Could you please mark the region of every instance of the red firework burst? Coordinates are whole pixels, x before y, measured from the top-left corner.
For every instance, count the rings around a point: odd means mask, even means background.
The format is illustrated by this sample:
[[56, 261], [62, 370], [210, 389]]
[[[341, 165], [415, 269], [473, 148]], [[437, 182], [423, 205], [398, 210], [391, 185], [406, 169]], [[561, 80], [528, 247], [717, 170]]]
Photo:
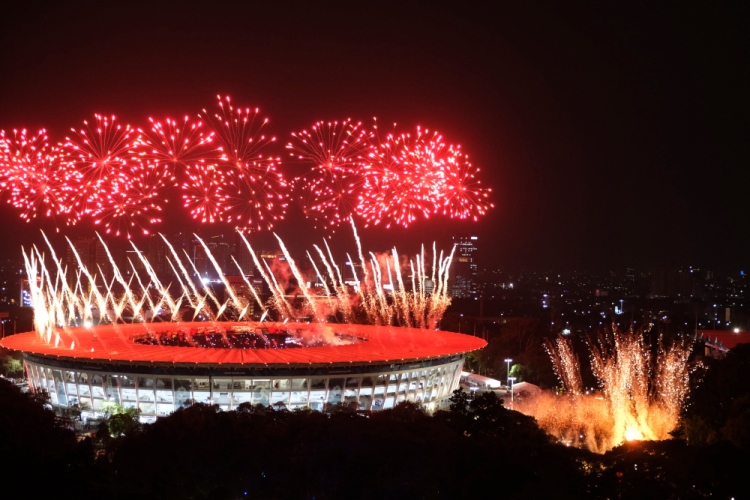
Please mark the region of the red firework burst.
[[220, 112], [212, 115], [205, 110], [200, 116], [212, 127], [217, 145], [218, 156], [215, 167], [222, 180], [217, 199], [221, 200], [218, 206], [224, 212], [216, 213], [207, 219], [201, 216], [204, 223], [213, 220], [230, 222], [240, 229], [270, 229], [276, 221], [283, 219], [287, 205], [287, 184], [277, 168], [280, 158], [265, 154], [264, 150], [276, 141], [275, 137], [265, 135], [262, 130], [268, 122], [268, 118], [259, 118], [259, 108], [237, 108], [232, 105], [229, 97], [217, 96]]
[[163, 209], [162, 205], [165, 201], [161, 195], [163, 189], [174, 182], [174, 177], [165, 166], [156, 163], [144, 162], [129, 166], [128, 176], [122, 175], [116, 176], [114, 181], [108, 184], [106, 194], [99, 198], [97, 207], [92, 213], [95, 223], [103, 225], [106, 233], [118, 236], [122, 234], [129, 239], [137, 232], [144, 234], [149, 234], [151, 226], [162, 221], [160, 215]]
[[225, 201], [221, 186], [225, 183], [225, 178], [216, 166], [199, 163], [194, 165], [186, 165], [186, 180], [182, 185], [182, 193], [183, 203], [193, 218], [203, 223], [212, 223], [222, 221]]
[[214, 133], [206, 130], [201, 120], [192, 120], [186, 116], [181, 123], [168, 118], [161, 122], [148, 118], [151, 125], [150, 130], [142, 132], [136, 144], [134, 152], [138, 157], [168, 165], [175, 169], [178, 167], [197, 162], [204, 161], [212, 154], [213, 140]]
[[0, 165], [2, 168], [0, 171], [0, 180], [3, 188], [8, 186], [26, 170], [35, 164], [40, 156], [46, 156], [49, 151], [48, 141], [46, 131], [42, 129], [35, 135], [31, 136], [27, 135], [27, 131], [25, 130], [13, 130], [12, 136], [8, 135], [3, 131], [0, 131]]
[[316, 122], [309, 131], [305, 130], [298, 133], [292, 133], [292, 141], [287, 146], [292, 158], [307, 165], [308, 171], [294, 180], [294, 193], [306, 215], [314, 220], [321, 220], [330, 226], [336, 226], [348, 220], [353, 213], [360, 197], [364, 180], [361, 173], [362, 166], [372, 133], [364, 129], [361, 123], [348, 119], [341, 122]]
[[364, 217], [366, 225], [407, 226], [422, 218], [438, 214], [453, 218], [476, 220], [494, 206], [490, 201], [491, 189], [482, 186], [476, 169], [458, 146], [446, 146], [440, 134], [417, 128], [416, 133], [379, 135], [376, 126], [371, 130], [350, 119], [316, 123], [310, 128], [294, 134], [287, 146], [293, 164], [306, 166], [290, 184], [280, 172], [281, 159], [268, 152], [276, 139], [264, 132], [268, 119], [261, 116], [257, 108], [235, 108], [228, 97], [218, 96], [218, 112], [204, 111], [195, 119], [157, 121], [149, 117], [150, 127], [145, 131], [118, 124], [114, 116], [97, 115], [56, 147], [49, 147], [45, 131], [33, 136], [19, 130], [7, 135], [0, 130], [0, 188], [26, 221], [42, 215], [62, 219], [69, 225], [89, 215], [109, 233], [131, 236], [136, 230], [148, 232], [151, 225], [161, 221], [160, 213], [172, 189], [178, 189], [191, 216], [202, 223], [226, 222], [245, 230], [268, 230], [285, 215], [291, 190], [307, 217], [331, 230], [354, 215]]
[[478, 176], [479, 170], [470, 163], [467, 155], [463, 154], [459, 146], [451, 146], [446, 158], [440, 160], [441, 172], [441, 181], [438, 187], [438, 192], [442, 213], [452, 218], [465, 219], [472, 219], [476, 221], [495, 205], [489, 201], [491, 189], [482, 187]]
[[12, 167], [10, 159], [10, 148], [8, 142], [9, 141], [4, 130], [0, 130], [0, 188], [5, 189], [7, 185], [7, 179], [11, 172]]
[[2, 172], [1, 184], [10, 194], [8, 202], [20, 210], [20, 217], [28, 222], [40, 215], [56, 219], [59, 215], [68, 223], [75, 222], [75, 217], [68, 217], [75, 192], [75, 182], [71, 182], [74, 172], [66, 168], [57, 150], [49, 146], [46, 133], [43, 129], [35, 136], [27, 136], [26, 130], [13, 132], [13, 137], [6, 137], [4, 132], [0, 133]]
[[290, 152], [291, 157], [310, 166], [314, 170], [320, 170], [331, 172], [356, 170], [361, 163], [368, 147], [372, 134], [363, 128], [361, 122], [353, 122], [350, 118], [340, 122], [316, 122], [309, 131], [305, 130], [297, 133], [292, 133], [292, 141], [286, 147]]
[[268, 122], [268, 118], [259, 118], [260, 108], [236, 108], [232, 106], [229, 97], [217, 96], [220, 112], [211, 114], [204, 109], [199, 115], [212, 129], [215, 135], [220, 163], [240, 169], [247, 165], [254, 165], [261, 166], [270, 163], [277, 163], [279, 159], [263, 155], [263, 151], [266, 146], [275, 142], [277, 138], [263, 134], [263, 128]]
[[236, 170], [228, 172], [226, 176], [226, 182], [221, 188], [224, 196], [225, 216], [227, 222], [234, 224], [238, 229], [247, 230], [260, 230], [273, 228], [274, 223], [283, 218], [287, 205], [286, 183], [281, 175], [272, 165], [265, 171], [248, 168], [241, 171]]
[[356, 212], [369, 224], [377, 225], [382, 223], [387, 227], [394, 225], [408, 226], [421, 217], [428, 218], [436, 209], [436, 192], [439, 173], [436, 167], [435, 157], [444, 149], [441, 136], [418, 127], [415, 135], [405, 134], [398, 136], [390, 134], [373, 146], [368, 156], [368, 163], [363, 167], [364, 185]]
[[311, 219], [315, 225], [321, 224], [333, 230], [342, 223], [346, 222], [351, 215], [355, 214], [359, 200], [362, 195], [363, 178], [360, 172], [348, 174], [332, 175], [327, 172], [317, 170], [309, 173], [305, 176], [294, 179], [292, 189], [295, 197], [307, 218]]
[[74, 209], [80, 217], [89, 214], [92, 210], [96, 210], [101, 195], [106, 192], [105, 185], [115, 181], [115, 177], [127, 174], [126, 167], [130, 153], [138, 139], [138, 133], [128, 125], [117, 124], [115, 116], [109, 117], [95, 114], [95, 124], [91, 125], [84, 120], [84, 128], [79, 130], [71, 129], [78, 138], [65, 138], [65, 143], [60, 145], [68, 163], [80, 174], [80, 184]]

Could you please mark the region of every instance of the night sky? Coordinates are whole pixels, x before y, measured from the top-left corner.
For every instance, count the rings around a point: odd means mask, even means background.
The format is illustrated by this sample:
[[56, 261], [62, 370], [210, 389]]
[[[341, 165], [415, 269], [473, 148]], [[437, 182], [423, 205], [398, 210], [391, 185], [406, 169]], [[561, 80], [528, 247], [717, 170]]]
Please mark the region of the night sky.
[[[413, 128], [416, 124], [441, 131], [448, 141], [462, 144], [493, 191], [495, 207], [477, 224], [433, 218], [404, 229], [359, 229], [366, 249], [385, 250], [394, 245], [411, 254], [422, 241], [448, 247], [452, 233], [470, 232], [480, 237], [482, 265], [493, 268], [571, 269], [661, 265], [697, 265], [730, 272], [750, 266], [747, 196], [749, 183], [749, 4], [713, 2], [653, 6], [650, 2], [624, 4], [505, 2], [317, 2], [273, 7], [249, 2], [211, 2], [199, 7], [183, 2], [69, 2], [65, 7], [39, 2], [16, 2], [16, 7], [4, 7], [0, 22], [0, 129], [46, 127], [53, 143], [96, 112], [117, 115], [120, 120], [141, 126], [150, 117], [180, 117], [214, 105], [216, 94], [230, 94], [236, 103], [260, 108], [271, 119], [269, 130], [285, 145], [291, 132], [310, 126], [314, 121], [352, 118]], [[3, 203], [0, 254], [20, 254], [20, 246], [38, 238], [38, 229], [50, 224], [21, 222], [13, 208]], [[293, 246], [309, 248], [326, 234], [309, 228], [296, 208], [290, 208], [287, 220], [275, 226], [278, 234]], [[75, 229], [93, 234], [92, 224]], [[169, 209], [182, 210], [177, 199]]]

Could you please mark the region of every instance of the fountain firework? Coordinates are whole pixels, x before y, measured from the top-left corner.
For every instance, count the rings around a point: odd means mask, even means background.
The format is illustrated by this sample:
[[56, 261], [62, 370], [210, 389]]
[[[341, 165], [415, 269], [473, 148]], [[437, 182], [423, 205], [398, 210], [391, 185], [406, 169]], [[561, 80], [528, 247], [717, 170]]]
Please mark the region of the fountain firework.
[[675, 428], [689, 388], [689, 372], [687, 362], [692, 346], [691, 341], [675, 340], [668, 347], [660, 341], [656, 355], [652, 355], [650, 347], [644, 340], [643, 331], [621, 331], [613, 324], [611, 332], [600, 335], [596, 341], [589, 343], [591, 368], [600, 386], [600, 392], [589, 393], [584, 391], [578, 359], [569, 340], [561, 337], [547, 344], [547, 348], [555, 370], [565, 390], [563, 396], [547, 392], [516, 404], [515, 409], [535, 417], [541, 428], [565, 444], [585, 447], [594, 452], [603, 453], [626, 441], [669, 439], [669, 433]]
[[[448, 270], [454, 253], [436, 255], [434, 244], [432, 269], [427, 266], [425, 251], [409, 262], [410, 289], [405, 286], [400, 259], [395, 247], [390, 255], [377, 256], [372, 252], [369, 260], [365, 259], [355, 231], [364, 276], [344, 282], [327, 244], [325, 253], [317, 246], [318, 263], [308, 254], [318, 285], [306, 285], [303, 273], [291, 257], [282, 240], [277, 237], [291, 274], [296, 279], [301, 301], [288, 300], [288, 283], [275, 275], [265, 260], [260, 259], [244, 235], [240, 234], [255, 264], [255, 270], [272, 292], [267, 305], [262, 301], [258, 290], [247, 278], [248, 270], [244, 270], [234, 261], [237, 271], [250, 293], [243, 295], [232, 286], [205, 243], [197, 237], [226, 290], [227, 300], [218, 298], [210, 286], [193, 279], [199, 274], [191, 262], [187, 268], [183, 262], [188, 255], [181, 256], [162, 235], [171, 255], [167, 259], [174, 272], [178, 292], [175, 299], [169, 285], [164, 285], [141, 251], [131, 242], [141, 265], [129, 261], [130, 269], [124, 274], [118, 267], [103, 240], [99, 238], [109, 258], [112, 274], [106, 277], [102, 269], [87, 270], [71, 241], [70, 248], [77, 261], [77, 271], [71, 276], [45, 235], [53, 267], [46, 267], [44, 254], [36, 247], [23, 254], [29, 278], [30, 294], [35, 310], [35, 330], [49, 342], [58, 341], [56, 330], [84, 324], [132, 322], [183, 321], [183, 311], [188, 307], [194, 312], [189, 321], [204, 320], [215, 322], [228, 320], [247, 321], [254, 306], [258, 306], [264, 318], [273, 310], [283, 322], [326, 322], [342, 316], [345, 322], [355, 322], [359, 316], [354, 312], [361, 309], [366, 323], [424, 328], [434, 328], [450, 302], [447, 292]], [[349, 258], [349, 265], [353, 270], [355, 264]]]

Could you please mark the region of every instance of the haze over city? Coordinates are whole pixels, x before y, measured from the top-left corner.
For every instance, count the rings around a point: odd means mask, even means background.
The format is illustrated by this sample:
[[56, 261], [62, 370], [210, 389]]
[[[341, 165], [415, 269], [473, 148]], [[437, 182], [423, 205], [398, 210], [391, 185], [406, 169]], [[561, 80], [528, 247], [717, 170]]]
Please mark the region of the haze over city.
[[[445, 248], [457, 233], [478, 235], [483, 268], [606, 268], [661, 265], [695, 265], [735, 272], [746, 266], [747, 233], [744, 220], [747, 113], [746, 14], [741, 5], [685, 6], [678, 11], [664, 6], [476, 5], [462, 9], [448, 4], [413, 2], [391, 9], [380, 5], [268, 6], [229, 2], [208, 10], [188, 5], [136, 3], [104, 7], [77, 1], [64, 6], [16, 5], [2, 17], [0, 62], [6, 76], [0, 82], [0, 130], [47, 128], [51, 143], [57, 143], [95, 113], [115, 114], [120, 122], [142, 127], [150, 116], [180, 118], [213, 106], [217, 94], [228, 95], [240, 106], [258, 107], [269, 118], [268, 133], [276, 136], [282, 156], [291, 132], [309, 128], [315, 121], [352, 119], [413, 129], [417, 126], [440, 131], [449, 143], [461, 145], [479, 171], [484, 186], [491, 187], [493, 207], [475, 223], [436, 217], [417, 221], [406, 228], [359, 227], [366, 246], [387, 250], [395, 243], [407, 253], [435, 240]], [[16, 259], [23, 244], [39, 240], [39, 227], [54, 233], [51, 223], [38, 219], [26, 224], [11, 206], [0, 208], [7, 237], [0, 242], [2, 255]], [[273, 228], [299, 251], [331, 233], [309, 225], [291, 202], [285, 219]], [[174, 214], [183, 210], [179, 198], [168, 203], [163, 231], [182, 225], [188, 231], [213, 231]], [[82, 223], [63, 234], [90, 236], [97, 227]], [[333, 237], [350, 239], [345, 226]]]

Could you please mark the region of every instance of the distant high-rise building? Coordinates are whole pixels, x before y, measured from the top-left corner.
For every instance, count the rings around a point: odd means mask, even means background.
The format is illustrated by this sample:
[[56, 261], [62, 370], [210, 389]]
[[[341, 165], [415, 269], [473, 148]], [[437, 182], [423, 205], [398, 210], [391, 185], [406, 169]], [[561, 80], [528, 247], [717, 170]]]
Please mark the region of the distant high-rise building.
[[[281, 250], [261, 250], [256, 252], [256, 256], [265, 268], [266, 276], [269, 272], [275, 276], [290, 277], [289, 267], [285, 257]], [[256, 273], [254, 277], [251, 281], [256, 288], [263, 295], [267, 295], [271, 294], [271, 289], [268, 284], [262, 276], [262, 273]], [[287, 280], [282, 278], [281, 283]]]
[[[255, 266], [250, 252], [239, 232], [234, 233], [235, 242], [234, 247], [235, 247], [234, 254], [235, 259], [245, 275], [252, 275]], [[236, 266], [233, 266], [232, 272], [236, 271]]]
[[[68, 266], [72, 271], [67, 274], [71, 286], [77, 278], [77, 274], [76, 270], [83, 266], [90, 273], [97, 276], [97, 286], [102, 286], [104, 282], [101, 276], [112, 277], [112, 264], [105, 248], [101, 241], [97, 238], [80, 238], [73, 240], [72, 245], [67, 248], [66, 262]], [[117, 254], [112, 256], [117, 259]]]
[[147, 258], [146, 254], [140, 250], [125, 250], [125, 259], [130, 263], [126, 265], [125, 262], [118, 263], [118, 268], [127, 276], [129, 276], [131, 272], [131, 263], [133, 268], [139, 273], [143, 273], [145, 276], [146, 266], [143, 261], [145, 257], [146, 260]]
[[478, 290], [477, 241], [478, 243], [478, 236], [454, 236], [453, 240], [456, 247], [452, 263], [452, 267], [449, 278], [450, 282], [449, 292], [452, 297], [463, 298], [477, 296]]
[[[213, 279], [217, 279], [219, 274], [227, 274], [231, 261], [232, 247], [222, 234], [203, 238], [203, 245], [196, 240], [193, 243], [194, 264], [201, 276]], [[217, 271], [216, 266], [217, 264], [220, 271]], [[233, 269], [231, 274], [234, 274]], [[213, 257], [213, 260], [209, 257]]]
[[690, 267], [682, 268], [656, 267], [651, 269], [652, 286], [651, 287], [651, 294], [655, 296], [674, 297], [695, 297], [700, 296], [703, 282], [702, 272], [698, 269]]
[[359, 284], [364, 278], [364, 272], [360, 263], [347, 261], [342, 264], [340, 269], [344, 283], [353, 286], [359, 286]]
[[167, 257], [169, 250], [161, 235], [157, 234], [153, 234], [148, 237], [147, 244], [147, 248], [145, 256], [149, 264], [157, 275], [162, 275], [168, 271]]
[[[172, 250], [182, 259], [184, 258], [186, 253], [190, 255], [191, 241], [188, 233], [177, 232], [175, 233], [167, 233], [163, 238], [161, 234], [153, 234], [148, 236], [143, 243], [138, 243], [139, 252], [131, 251], [127, 252], [128, 257], [133, 261], [133, 265], [139, 272], [145, 268], [145, 264], [137, 262], [135, 259], [140, 260], [139, 253], [148, 263], [148, 264], [158, 276], [171, 276], [174, 272], [170, 263], [175, 260]], [[126, 264], [125, 268], [130, 269], [130, 264]], [[169, 243], [165, 242], [164, 237], [165, 237]]]

